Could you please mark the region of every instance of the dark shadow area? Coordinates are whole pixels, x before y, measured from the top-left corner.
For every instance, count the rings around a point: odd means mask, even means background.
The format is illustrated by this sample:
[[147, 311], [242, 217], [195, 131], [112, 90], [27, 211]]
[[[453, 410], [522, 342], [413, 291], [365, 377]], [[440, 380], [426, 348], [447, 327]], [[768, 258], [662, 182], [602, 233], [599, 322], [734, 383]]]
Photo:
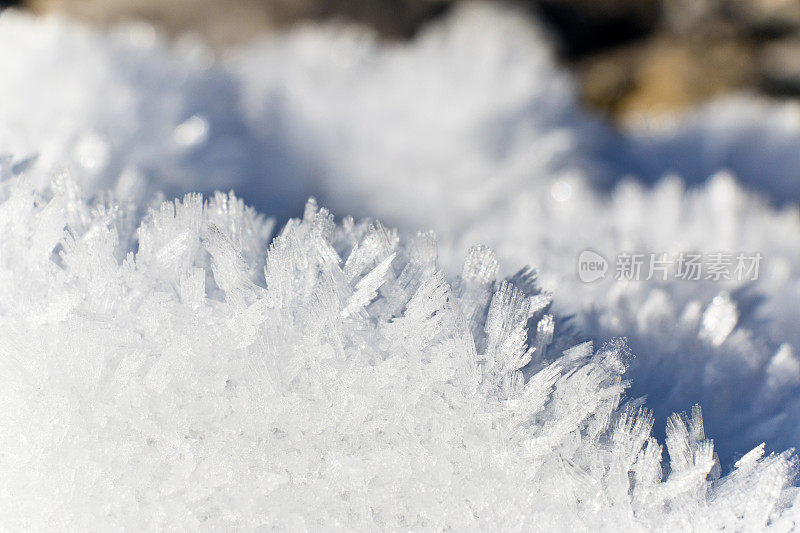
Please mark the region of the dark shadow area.
[[645, 37], [654, 31], [659, 20], [660, 2], [649, 0], [636, 1], [614, 0], [599, 2], [595, 0], [534, 0], [529, 3], [538, 9], [544, 19], [558, 34], [562, 43], [562, 55], [568, 60], [573, 61], [609, 48], [629, 43]]

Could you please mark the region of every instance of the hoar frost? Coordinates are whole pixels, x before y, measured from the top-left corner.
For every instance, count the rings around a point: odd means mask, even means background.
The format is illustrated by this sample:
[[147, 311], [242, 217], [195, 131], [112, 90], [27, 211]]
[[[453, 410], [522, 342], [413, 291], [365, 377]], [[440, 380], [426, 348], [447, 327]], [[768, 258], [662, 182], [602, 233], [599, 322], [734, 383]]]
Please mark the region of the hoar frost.
[[[615, 133], [580, 110], [572, 81], [555, 65], [544, 32], [498, 5], [465, 4], [408, 43], [383, 43], [354, 27], [301, 28], [245, 47], [230, 58], [212, 63], [198, 43], [165, 44], [150, 27], [131, 26], [104, 33], [57, 20], [41, 20], [5, 11], [0, 19], [0, 155], [0, 175], [24, 175], [0, 182], [0, 524], [11, 529], [221, 525], [327, 528], [721, 528], [794, 527], [791, 459], [771, 452], [800, 444], [800, 263], [798, 199], [798, 107], [736, 98], [710, 105], [664, 133]], [[573, 262], [587, 246], [600, 252], [758, 251], [764, 254], [764, 273], [756, 283], [577, 283]], [[310, 190], [339, 212], [374, 215], [401, 229], [345, 220], [337, 227], [316, 208], [286, 228], [266, 256], [272, 226], [230, 195], [189, 196], [177, 203], [148, 202], [160, 190], [170, 195], [232, 187], [273, 216], [295, 215]], [[537, 265], [541, 285], [556, 294], [553, 304], [527, 271], [505, 277], [527, 262]], [[697, 402], [705, 409], [684, 418], [669, 416]], [[429, 226], [440, 236], [404, 237]], [[771, 205], [742, 186], [770, 195]], [[681, 175], [648, 183], [670, 170]], [[581, 342], [595, 338], [597, 353]]]
[[765, 454], [763, 445], [747, 453], [724, 477], [698, 408], [668, 421], [665, 447], [651, 437], [652, 417], [639, 400], [626, 401], [623, 374], [630, 356], [622, 340], [594, 349], [590, 342], [556, 350], [570, 337], [555, 331], [549, 295], [537, 289], [530, 270], [503, 281], [496, 278], [499, 265], [489, 248], [473, 247], [460, 274], [450, 282], [437, 265], [436, 239], [426, 232], [409, 239], [373, 220], [334, 222], [332, 215], [310, 200], [301, 219], [291, 219], [267, 247], [271, 224], [232, 195], [189, 195], [151, 210], [134, 230], [129, 206], [110, 200], [88, 202], [66, 178], [41, 193], [17, 176], [3, 181], [0, 213], [0, 521], [10, 529], [162, 528], [403, 529], [742, 529], [795, 527], [794, 460], [789, 453]]

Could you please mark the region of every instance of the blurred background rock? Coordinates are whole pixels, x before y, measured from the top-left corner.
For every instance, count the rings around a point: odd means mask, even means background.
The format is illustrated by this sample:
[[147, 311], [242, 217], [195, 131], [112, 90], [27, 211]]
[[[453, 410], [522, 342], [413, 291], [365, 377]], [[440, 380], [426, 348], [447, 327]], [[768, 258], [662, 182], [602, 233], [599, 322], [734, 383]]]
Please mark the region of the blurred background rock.
[[[773, 96], [800, 97], [800, 0], [515, 0], [552, 28], [559, 41], [560, 59], [577, 74], [586, 103], [618, 120], [674, 112], [731, 91], [747, 90]], [[426, 23], [448, 11], [454, 0], [22, 0], [16, 1], [0, 0], [0, 6], [14, 5], [40, 13], [61, 12], [98, 24], [110, 24], [131, 18], [146, 19], [170, 33], [200, 32], [213, 47], [222, 48], [252, 38], [259, 33], [310, 20], [343, 19], [370, 25], [388, 39], [409, 39]]]

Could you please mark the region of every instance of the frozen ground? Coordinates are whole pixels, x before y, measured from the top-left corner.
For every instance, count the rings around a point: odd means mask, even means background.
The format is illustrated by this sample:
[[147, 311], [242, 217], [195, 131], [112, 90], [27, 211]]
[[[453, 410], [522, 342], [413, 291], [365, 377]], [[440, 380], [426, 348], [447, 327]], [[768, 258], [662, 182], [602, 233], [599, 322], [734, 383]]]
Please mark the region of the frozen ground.
[[[360, 29], [337, 26], [306, 28], [255, 43], [214, 62], [196, 41], [166, 45], [148, 27], [130, 26], [105, 35], [58, 20], [37, 20], [7, 12], [0, 19], [0, 151], [7, 152], [0, 191], [0, 358], [3, 384], [2, 455], [4, 516], [14, 525], [41, 519], [40, 526], [184, 524], [305, 526], [415, 528], [503, 526], [512, 529], [573, 519], [571, 526], [707, 527], [792, 527], [791, 463], [783, 456], [743, 455], [763, 442], [776, 453], [800, 444], [800, 212], [800, 112], [794, 105], [762, 102], [743, 96], [715, 103], [656, 132], [646, 124], [621, 135], [579, 108], [569, 76], [554, 66], [545, 33], [509, 10], [469, 4], [407, 44], [382, 44]], [[576, 257], [588, 247], [611, 259], [621, 252], [762, 252], [764, 259], [758, 282], [579, 282]], [[400, 232], [345, 221], [335, 229], [314, 207], [287, 228], [268, 256], [266, 278], [261, 274], [270, 226], [235, 200], [218, 195], [206, 209], [197, 198], [148, 214], [164, 198], [233, 187], [245, 202], [282, 222], [301, 213], [309, 193], [339, 214], [377, 217]], [[494, 284], [494, 255], [470, 248], [478, 242], [495, 250], [501, 279], [530, 264], [554, 302], [545, 309], [528, 277], [516, 278], [519, 293]], [[663, 484], [648, 414], [637, 415], [642, 395], [653, 412], [653, 433], [667, 442]], [[614, 342], [592, 356], [582, 347], [561, 357], [561, 350], [589, 339], [597, 346], [626, 336], [630, 353]], [[670, 413], [690, 410], [701, 404], [708, 444], [697, 422], [666, 421]], [[525, 366], [522, 326], [530, 315], [531, 362]]]

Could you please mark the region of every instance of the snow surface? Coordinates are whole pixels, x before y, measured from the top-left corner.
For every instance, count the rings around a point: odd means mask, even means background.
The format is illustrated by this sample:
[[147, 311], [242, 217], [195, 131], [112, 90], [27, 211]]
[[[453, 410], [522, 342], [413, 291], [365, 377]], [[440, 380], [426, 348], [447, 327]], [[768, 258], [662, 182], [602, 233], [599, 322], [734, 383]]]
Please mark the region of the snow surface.
[[[407, 44], [384, 44], [362, 29], [344, 26], [302, 28], [246, 46], [217, 63], [196, 40], [165, 44], [150, 28], [133, 24], [106, 34], [54, 19], [36, 19], [6, 11], [0, 18], [0, 153], [0, 236], [0, 521], [9, 528], [86, 529], [184, 527], [422, 529], [794, 528], [794, 460], [781, 450], [800, 445], [800, 211], [800, 113], [795, 106], [737, 97], [709, 105], [663, 130], [644, 124], [622, 135], [579, 108], [570, 77], [555, 66], [547, 34], [510, 9], [469, 3]], [[758, 282], [579, 282], [575, 262], [586, 247], [612, 258], [619, 252], [760, 251], [766, 259]], [[329, 213], [309, 203], [303, 219], [288, 222], [264, 259], [273, 225], [232, 195], [210, 193], [228, 187], [280, 222], [299, 212], [309, 192], [340, 213], [380, 217], [400, 232], [371, 221], [333, 223]], [[192, 191], [208, 193], [165, 204], [161, 200]], [[527, 264], [539, 269], [536, 283], [529, 272], [510, 276]], [[663, 458], [650, 426], [669, 450]]]

